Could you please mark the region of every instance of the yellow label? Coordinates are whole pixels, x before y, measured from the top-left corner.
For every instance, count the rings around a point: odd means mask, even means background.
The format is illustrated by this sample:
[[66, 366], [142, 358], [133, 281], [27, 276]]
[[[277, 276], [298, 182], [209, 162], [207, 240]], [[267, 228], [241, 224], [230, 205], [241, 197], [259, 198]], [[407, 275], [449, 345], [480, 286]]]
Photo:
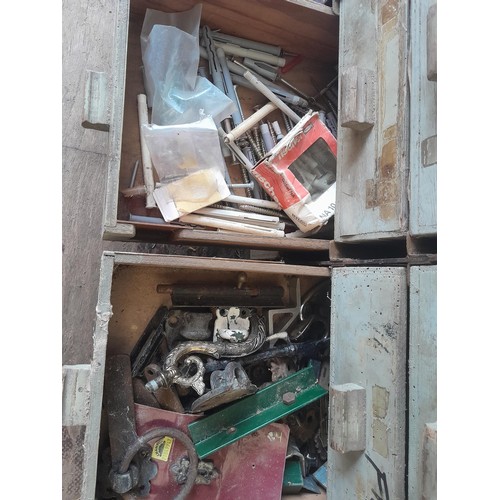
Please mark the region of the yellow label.
[[152, 454], [152, 458], [164, 461], [168, 461], [168, 459], [174, 440], [173, 438], [167, 436], [162, 439], [158, 441], [154, 444]]

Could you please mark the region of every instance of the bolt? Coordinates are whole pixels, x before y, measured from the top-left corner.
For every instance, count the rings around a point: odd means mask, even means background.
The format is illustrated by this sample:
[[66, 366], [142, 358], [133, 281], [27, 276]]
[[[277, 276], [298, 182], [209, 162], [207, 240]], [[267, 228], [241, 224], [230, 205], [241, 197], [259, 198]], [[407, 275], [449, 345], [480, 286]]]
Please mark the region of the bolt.
[[163, 378], [164, 377], [159, 376], [145, 384], [145, 388], [150, 392], [154, 392], [158, 390], [161, 387], [165, 385]]
[[295, 393], [293, 392], [287, 392], [283, 394], [282, 399], [283, 403], [286, 405], [290, 405], [294, 403], [296, 398]]
[[226, 432], [228, 433], [226, 434], [234, 434], [232, 433], [236, 432], [236, 427], [232, 426], [233, 427], [228, 428]]
[[173, 326], [177, 324], [178, 322], [178, 317], [176, 316], [170, 316], [168, 319], [168, 324], [171, 326]]

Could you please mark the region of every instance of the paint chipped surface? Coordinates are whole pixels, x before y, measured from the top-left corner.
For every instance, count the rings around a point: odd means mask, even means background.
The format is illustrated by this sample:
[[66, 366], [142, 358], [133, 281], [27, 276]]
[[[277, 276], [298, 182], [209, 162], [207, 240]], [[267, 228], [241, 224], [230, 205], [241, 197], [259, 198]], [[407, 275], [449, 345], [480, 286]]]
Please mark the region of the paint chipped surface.
[[[375, 179], [369, 179], [366, 183], [366, 208], [379, 208], [379, 215], [382, 220], [390, 220], [396, 218], [401, 194], [400, 193], [399, 173], [397, 166], [397, 143], [396, 139], [392, 139], [384, 144], [379, 162], [379, 167], [376, 172]], [[394, 131], [394, 125], [388, 133], [392, 135]]]
[[387, 414], [389, 402], [389, 392], [385, 388], [375, 385], [372, 389], [372, 405], [373, 413], [374, 417], [381, 418], [386, 418]]
[[383, 421], [379, 419], [375, 418], [372, 423], [373, 441], [373, 450], [385, 458], [389, 457], [388, 456], [388, 431], [387, 427]]
[[398, 0], [387, 0], [383, 5], [381, 9], [381, 24], [384, 25], [388, 22], [396, 17], [398, 13]]

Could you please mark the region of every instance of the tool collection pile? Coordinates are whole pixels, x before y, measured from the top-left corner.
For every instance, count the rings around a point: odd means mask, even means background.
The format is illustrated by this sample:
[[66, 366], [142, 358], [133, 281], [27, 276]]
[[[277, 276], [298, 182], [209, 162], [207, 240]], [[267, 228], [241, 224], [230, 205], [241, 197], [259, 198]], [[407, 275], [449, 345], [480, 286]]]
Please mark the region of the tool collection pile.
[[321, 281], [302, 293], [300, 277], [289, 278], [286, 286], [260, 287], [249, 284], [245, 273], [241, 273], [235, 286], [157, 283], [157, 293], [168, 295], [167, 306], [160, 306], [138, 339], [130, 354], [108, 355], [104, 389], [104, 413], [107, 417], [107, 431], [101, 439], [98, 479], [97, 498], [242, 498], [250, 488], [254, 499], [280, 499], [283, 493], [293, 493], [305, 490], [319, 493], [326, 486], [327, 434], [330, 322], [329, 280]]
[[[169, 14], [147, 9], [141, 36], [145, 93], [138, 96], [143, 185], [135, 186], [137, 167], [128, 188], [120, 189], [125, 199], [145, 195], [147, 215], [130, 214], [130, 221], [205, 228], [214, 231], [276, 237], [306, 237], [317, 233], [335, 213], [337, 106], [337, 74], [313, 96], [303, 92], [289, 81], [288, 72], [301, 65], [301, 55], [288, 53], [280, 47], [223, 33], [206, 25], [200, 27], [201, 4], [184, 13]], [[147, 109], [151, 107], [151, 124]]]

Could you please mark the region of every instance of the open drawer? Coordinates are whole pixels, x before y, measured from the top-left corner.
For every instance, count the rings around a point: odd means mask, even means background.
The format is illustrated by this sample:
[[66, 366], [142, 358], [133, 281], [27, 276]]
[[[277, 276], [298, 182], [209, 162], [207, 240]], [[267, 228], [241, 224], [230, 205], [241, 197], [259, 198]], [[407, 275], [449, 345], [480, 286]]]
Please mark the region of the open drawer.
[[[275, 2], [214, 0], [201, 2], [164, 0], [159, 1], [132, 0], [119, 2], [115, 39], [115, 58], [109, 85], [111, 95], [110, 152], [103, 238], [113, 240], [134, 240], [190, 245], [218, 245], [290, 251], [328, 252], [331, 240], [342, 242], [371, 241], [404, 238], [407, 228], [407, 155], [406, 38], [407, 4], [405, 0], [376, 3], [366, 0], [355, 7], [345, 2], [334, 8], [309, 0], [296, 1], [280, 0]], [[146, 208], [143, 197], [124, 195], [135, 176], [135, 186], [143, 186], [137, 96], [144, 93], [140, 36], [147, 8], [167, 12], [183, 12], [202, 4], [200, 26], [209, 26], [212, 30], [281, 47], [289, 68], [280, 76], [303, 96], [312, 97], [310, 109], [320, 110], [314, 103], [327, 106], [324, 99], [328, 93], [336, 98], [338, 154], [328, 182], [336, 181], [335, 216], [315, 234], [306, 238], [267, 236], [224, 231], [176, 221], [162, 223], [158, 208]], [[242, 85], [236, 85], [244, 119], [268, 101], [267, 97]], [[232, 165], [234, 157], [225, 157], [233, 183], [245, 183], [240, 168]], [[268, 115], [270, 121], [278, 121], [286, 133], [281, 111], [277, 110]], [[246, 195], [245, 189], [235, 187], [234, 195]], [[134, 168], [139, 164], [138, 174], [133, 176]], [[293, 223], [284, 233], [291, 234]]]
[[[103, 254], [92, 363], [89, 376], [90, 395], [84, 445], [82, 498], [89, 499], [96, 498], [111, 498], [102, 489], [102, 479], [110, 476], [105, 450], [113, 441], [115, 450], [131, 445], [131, 437], [117, 439], [116, 426], [127, 425], [141, 435], [155, 427], [176, 425], [194, 444], [200, 463], [210, 470], [206, 483], [194, 485], [190, 498], [206, 498], [213, 494], [220, 498], [244, 498], [243, 488], [253, 488], [252, 498], [280, 498], [284, 484], [290, 492], [304, 490], [303, 477], [316, 476], [316, 486], [330, 497], [347, 492], [368, 496], [373, 491], [404, 499], [405, 447], [407, 288], [405, 268], [323, 268], [251, 261], [107, 252]], [[174, 437], [151, 462], [157, 464], [142, 485], [150, 489], [150, 498], [170, 498], [182, 488], [174, 482], [184, 450], [181, 438]], [[189, 382], [170, 376], [178, 367]], [[174, 352], [180, 354], [172, 366], [164, 360]], [[115, 407], [122, 408], [120, 425], [115, 419]], [[247, 350], [238, 358], [233, 349]], [[159, 389], [165, 376], [171, 383]], [[117, 487], [124, 488], [122, 475]], [[161, 342], [152, 341], [157, 333]], [[236, 495], [227, 493], [233, 487]]]

